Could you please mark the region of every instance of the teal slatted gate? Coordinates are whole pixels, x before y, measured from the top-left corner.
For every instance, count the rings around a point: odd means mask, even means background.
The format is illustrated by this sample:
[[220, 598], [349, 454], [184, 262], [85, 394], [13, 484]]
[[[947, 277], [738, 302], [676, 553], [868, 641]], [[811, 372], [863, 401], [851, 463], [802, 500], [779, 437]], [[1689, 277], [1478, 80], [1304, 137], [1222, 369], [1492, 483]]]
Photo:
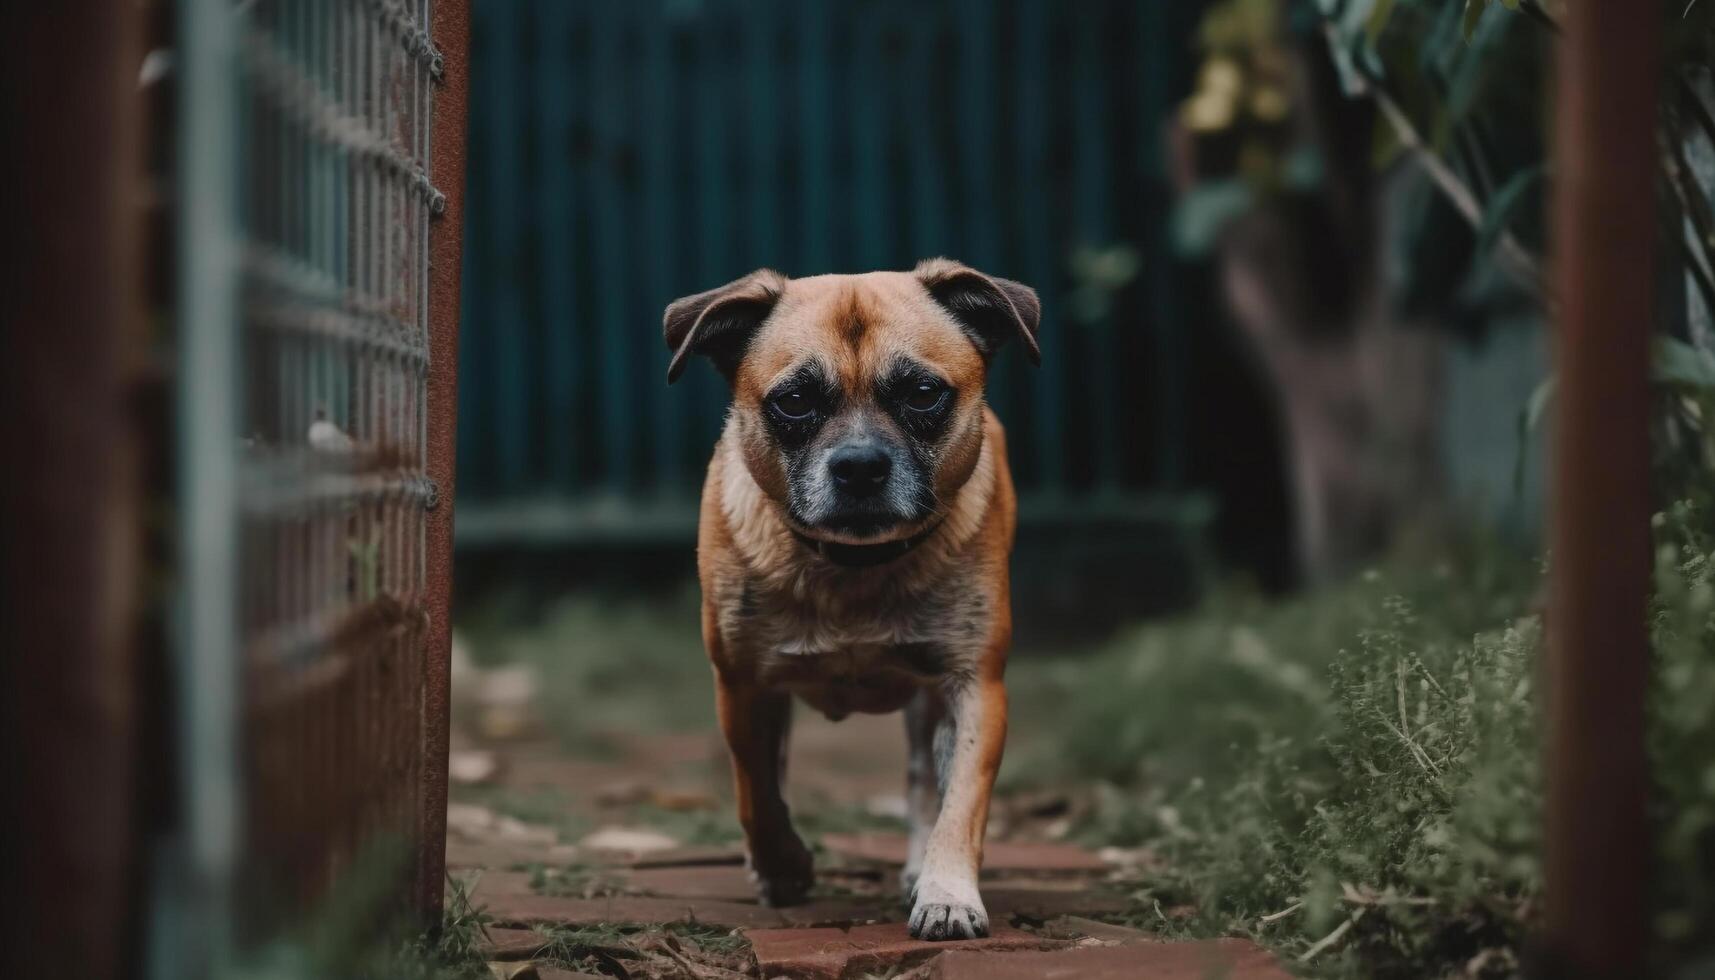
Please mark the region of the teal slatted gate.
[[[939, 253], [1036, 285], [1045, 301], [1040, 371], [1009, 355], [998, 366], [990, 397], [1008, 427], [1025, 507], [1044, 512], [1156, 513], [1183, 485], [1182, 303], [1163, 236], [1169, 199], [1160, 160], [1160, 122], [1184, 72], [1197, 5], [1161, 2], [684, 0], [494, 2], [476, 6], [460, 407], [461, 541], [684, 534], [724, 406], [722, 382], [702, 369], [667, 391], [658, 316], [667, 301], [769, 265], [793, 275], [906, 267]], [[1091, 285], [1087, 249], [1135, 249], [1137, 276], [1108, 293]]]

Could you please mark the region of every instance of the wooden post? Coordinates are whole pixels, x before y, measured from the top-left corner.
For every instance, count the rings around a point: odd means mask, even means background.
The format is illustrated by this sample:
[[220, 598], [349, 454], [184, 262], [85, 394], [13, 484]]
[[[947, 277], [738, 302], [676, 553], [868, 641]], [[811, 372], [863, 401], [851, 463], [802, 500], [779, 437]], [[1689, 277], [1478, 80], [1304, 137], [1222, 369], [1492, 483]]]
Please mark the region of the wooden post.
[[137, 4], [8, 4], [0, 23], [11, 43], [0, 65], [0, 139], [7, 147], [6, 232], [13, 245], [0, 277], [0, 322], [7, 325], [0, 375], [4, 502], [0, 507], [0, 738], [8, 761], [0, 815], [7, 914], [0, 919], [0, 976], [47, 976], [68, 971], [98, 980], [136, 975], [134, 886], [138, 880], [134, 798], [136, 721], [134, 636], [140, 536], [134, 419], [127, 398], [143, 320], [140, 268], [142, 160], [138, 74], [143, 7]]
[[1552, 469], [1545, 870], [1547, 891], [1543, 975], [1559, 977], [1641, 977], [1646, 930], [1647, 827], [1644, 705], [1647, 671], [1646, 599], [1649, 582], [1649, 355], [1656, 232], [1654, 132], [1657, 115], [1658, 15], [1657, 7], [1607, 0], [1567, 3], [1566, 32], [1559, 52], [1553, 211], [1553, 271], [1560, 311], [1555, 353], [1557, 390]]

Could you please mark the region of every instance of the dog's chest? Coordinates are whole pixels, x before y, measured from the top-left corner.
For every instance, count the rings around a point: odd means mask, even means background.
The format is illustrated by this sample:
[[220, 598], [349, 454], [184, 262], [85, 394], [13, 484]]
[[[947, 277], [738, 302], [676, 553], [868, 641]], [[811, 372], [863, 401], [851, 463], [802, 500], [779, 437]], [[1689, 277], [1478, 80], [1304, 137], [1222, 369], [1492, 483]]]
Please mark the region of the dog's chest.
[[726, 620], [739, 644], [751, 654], [760, 680], [768, 686], [787, 690], [830, 717], [839, 718], [853, 712], [888, 712], [902, 707], [917, 691], [969, 666], [979, 653], [985, 618], [982, 601], [951, 588], [904, 601], [842, 602], [837, 594], [803, 598], [763, 591], [752, 585], [741, 603]]

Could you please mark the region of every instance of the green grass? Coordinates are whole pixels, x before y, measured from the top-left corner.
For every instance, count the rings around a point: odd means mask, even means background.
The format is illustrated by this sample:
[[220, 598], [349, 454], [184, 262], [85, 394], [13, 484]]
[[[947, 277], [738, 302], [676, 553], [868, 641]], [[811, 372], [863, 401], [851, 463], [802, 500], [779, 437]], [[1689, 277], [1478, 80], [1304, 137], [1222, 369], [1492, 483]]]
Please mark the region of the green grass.
[[467, 883], [449, 876], [440, 928], [431, 934], [414, 935], [396, 913], [402, 852], [388, 845], [368, 851], [324, 900], [311, 919], [293, 932], [246, 954], [229, 974], [243, 980], [486, 980], [491, 977], [481, 951], [490, 918], [470, 901]]
[[502, 596], [460, 617], [459, 630], [476, 664], [525, 663], [536, 668], [540, 687], [536, 701], [543, 720], [568, 748], [586, 754], [604, 752], [615, 733], [713, 730], [715, 723], [710, 669], [701, 642], [698, 592], [693, 586], [665, 599], [641, 599], [627, 596], [583, 595], [565, 598], [533, 614], [521, 599]]
[[480, 805], [528, 824], [550, 828], [557, 831], [562, 842], [574, 842], [592, 830], [589, 818], [575, 807], [566, 792], [556, 787], [457, 786], [452, 789], [452, 796], [458, 802]]
[[[1135, 880], [1136, 923], [1175, 934], [1255, 936], [1312, 975], [1365, 977], [1514, 976], [1540, 904], [1540, 628], [1533, 600], [1543, 577], [1535, 563], [1477, 543], [1435, 560], [1411, 554], [1333, 589], [1271, 604], [1240, 596], [1220, 596], [1196, 615], [1140, 629], [1090, 657], [1043, 664], [1021, 661], [1009, 677], [1020, 717], [1014, 747], [1036, 756], [1013, 769], [1008, 782], [1094, 780], [1096, 803], [1075, 834], [1089, 843], [1147, 845], [1167, 869]], [[1654, 954], [1663, 975], [1708, 958], [1715, 946], [1715, 546], [1708, 511], [1682, 503], [1658, 518], [1658, 557], [1651, 623], [1657, 681], [1650, 708], [1657, 852]]]

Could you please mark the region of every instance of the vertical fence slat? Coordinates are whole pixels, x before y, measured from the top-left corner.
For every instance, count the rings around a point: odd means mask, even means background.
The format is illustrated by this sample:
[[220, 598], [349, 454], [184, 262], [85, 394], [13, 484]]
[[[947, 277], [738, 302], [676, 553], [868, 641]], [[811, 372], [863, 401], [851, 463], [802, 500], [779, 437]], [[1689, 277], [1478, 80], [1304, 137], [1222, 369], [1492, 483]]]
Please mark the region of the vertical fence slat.
[[490, 122], [486, 188], [489, 266], [493, 313], [487, 327], [494, 333], [494, 363], [490, 393], [497, 406], [491, 436], [496, 445], [498, 479], [507, 487], [522, 488], [528, 485], [529, 417], [528, 380], [531, 375], [521, 263], [524, 207], [517, 193], [523, 140], [522, 112], [528, 103], [518, 77], [520, 67], [517, 49], [522, 39], [516, 5], [512, 3], [488, 4], [483, 60], [488, 95], [483, 105]]
[[1061, 376], [1069, 367], [1061, 362], [1063, 322], [1058, 313], [1058, 275], [1050, 218], [1042, 190], [1048, 186], [1047, 24], [1043, 4], [1024, 1], [1015, 8], [1017, 17], [1012, 77], [1015, 90], [1015, 135], [1021, 190], [1017, 204], [1021, 222], [1021, 239], [1026, 278], [1043, 296], [1043, 312], [1039, 335], [1042, 363], [1035, 379], [1035, 396], [1031, 421], [1037, 486], [1052, 496], [1063, 491], [1063, 413]]
[[599, 339], [597, 402], [605, 411], [600, 428], [604, 487], [611, 493], [621, 494], [632, 485], [636, 421], [631, 394], [636, 386], [627, 365], [631, 362], [631, 324], [627, 323], [626, 257], [629, 226], [621, 197], [623, 190], [618, 170], [624, 150], [625, 115], [629, 110], [626, 97], [626, 69], [621, 57], [628, 11], [618, 4], [593, 4], [589, 90], [593, 102], [592, 125], [594, 144], [591, 178], [597, 291], [595, 306]]
[[748, 184], [746, 224], [750, 233], [749, 249], [755, 264], [788, 271], [791, 265], [782, 245], [781, 208], [782, 181], [781, 156], [780, 79], [778, 69], [778, 45], [782, 20], [777, 9], [767, 4], [751, 2], [744, 6], [745, 107], [748, 125], [745, 143], [748, 154], [745, 177]]
[[[736, 250], [743, 240], [733, 205], [730, 134], [734, 108], [729, 84], [726, 4], [707, 3], [702, 7], [693, 84], [696, 95], [693, 159], [697, 218], [696, 239], [699, 288], [711, 288], [746, 271]], [[705, 365], [691, 373], [687, 408], [694, 414], [688, 427], [701, 447], [713, 446], [724, 414], [726, 387]]]
[[[997, 63], [1001, 57], [994, 23], [996, 6], [991, 0], [961, 0], [954, 14], [957, 68], [955, 113], [959, 135], [957, 147], [963, 223], [956, 258], [988, 274], [1001, 274], [1001, 200], [995, 164], [1000, 148], [996, 141], [995, 106], [1000, 74]], [[991, 375], [987, 400], [1004, 422], [1013, 418], [1016, 402], [1016, 367], [1008, 358]]]
[[890, 70], [884, 62], [882, 36], [887, 24], [881, 8], [871, 8], [856, 12], [853, 23], [845, 25], [854, 43], [846, 94], [854, 136], [851, 141], [853, 164], [853, 189], [848, 198], [851, 212], [845, 217], [856, 238], [855, 267], [845, 271], [860, 272], [883, 268], [888, 259], [887, 232], [893, 220], [887, 188], [887, 154], [890, 142], [888, 120], [882, 109], [882, 76]]
[[[1185, 351], [1180, 324], [1180, 295], [1173, 282], [1176, 259], [1166, 238], [1166, 216], [1158, 203], [1148, 214], [1153, 220], [1141, 248], [1148, 294], [1151, 412], [1154, 421], [1152, 482], [1165, 492], [1179, 488], [1183, 477], [1185, 453], [1184, 400]], [[1140, 115], [1137, 120], [1139, 172], [1135, 176], [1139, 186], [1152, 189], [1151, 202], [1160, 202], [1165, 173], [1164, 125], [1171, 107], [1171, 70], [1178, 56], [1172, 44], [1171, 18], [1166, 4], [1148, 3], [1137, 5], [1138, 33], [1135, 44], [1141, 55], [1136, 61], [1142, 74]]]
[[796, 100], [801, 143], [799, 219], [802, 231], [798, 270], [784, 270], [791, 274], [818, 274], [834, 271], [833, 229], [830, 207], [835, 195], [832, 178], [833, 155], [832, 40], [828, 0], [806, 0], [795, 8], [798, 18]]
[[[1108, 114], [1109, 79], [1105, 54], [1105, 8], [1092, 5], [1075, 22], [1072, 61], [1074, 247], [1107, 247], [1113, 244], [1110, 214], [1113, 199]], [[1088, 399], [1097, 492], [1117, 493], [1119, 461], [1124, 450], [1119, 434], [1119, 409], [1116, 386], [1118, 366], [1112, 357], [1115, 327], [1111, 313], [1080, 325], [1088, 337], [1085, 354], [1089, 383], [1079, 387]]]
[[571, 70], [571, 5], [563, 0], [539, 0], [534, 7], [540, 12], [533, 34], [536, 60], [535, 73], [539, 124], [536, 136], [538, 198], [540, 202], [540, 242], [537, 286], [546, 360], [536, 366], [545, 377], [546, 393], [544, 408], [542, 450], [547, 453], [546, 469], [551, 487], [560, 493], [572, 491], [581, 430], [575, 414], [575, 366], [580, 353], [576, 345], [574, 213], [570, 183], [567, 179], [574, 99], [578, 96]]
[[637, 317], [648, 353], [639, 383], [652, 394], [646, 399], [652, 426], [652, 491], [663, 496], [681, 493], [685, 483], [685, 428], [678, 399], [658, 390], [667, 360], [658, 329], [660, 313], [679, 290], [691, 291], [682, 284], [677, 241], [680, 226], [676, 213], [679, 198], [674, 178], [673, 155], [684, 150], [675, 138], [674, 109], [679, 88], [672, 48], [672, 26], [661, 3], [650, 3], [644, 66], [645, 79], [642, 204], [644, 211], [644, 248], [639, 257], [644, 266], [646, 309]]
[[945, 27], [937, 8], [904, 18], [910, 32], [904, 70], [895, 74], [895, 99], [891, 108], [903, 116], [908, 167], [910, 211], [904, 217], [910, 227], [913, 260], [950, 253], [947, 207], [949, 190], [943, 166], [936, 153], [940, 141], [937, 129], [934, 70], [938, 57], [937, 44]]

